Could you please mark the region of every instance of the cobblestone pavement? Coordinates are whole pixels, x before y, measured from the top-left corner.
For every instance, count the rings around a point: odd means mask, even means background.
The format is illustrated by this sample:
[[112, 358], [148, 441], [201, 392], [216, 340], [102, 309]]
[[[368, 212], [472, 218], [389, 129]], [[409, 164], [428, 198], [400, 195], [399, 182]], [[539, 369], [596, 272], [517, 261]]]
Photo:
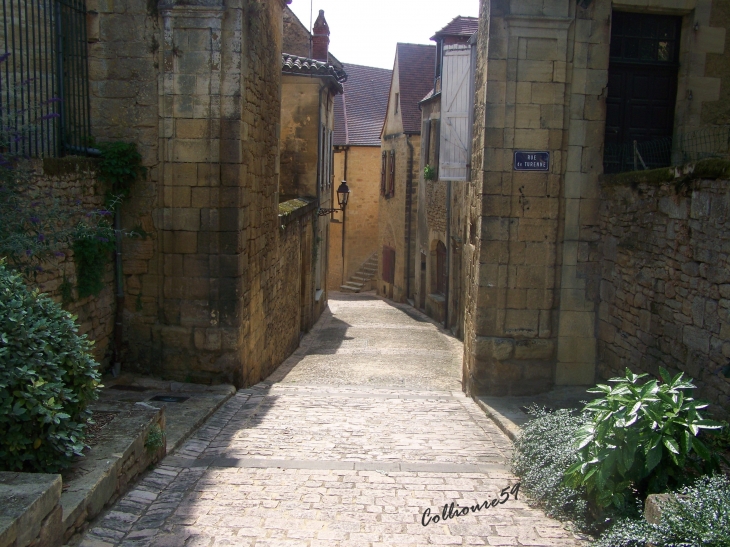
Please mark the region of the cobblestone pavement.
[[434, 545], [485, 545], [576, 546], [584, 543], [540, 511], [528, 507], [519, 491], [513, 494], [517, 479], [506, 469], [511, 445], [504, 435], [460, 389], [462, 345], [413, 308], [392, 304], [371, 295], [334, 295], [326, 312], [295, 353], [266, 381], [238, 392], [175, 453], [164, 460], [95, 524], [82, 543], [82, 547], [140, 546], [319, 546], [364, 547]]

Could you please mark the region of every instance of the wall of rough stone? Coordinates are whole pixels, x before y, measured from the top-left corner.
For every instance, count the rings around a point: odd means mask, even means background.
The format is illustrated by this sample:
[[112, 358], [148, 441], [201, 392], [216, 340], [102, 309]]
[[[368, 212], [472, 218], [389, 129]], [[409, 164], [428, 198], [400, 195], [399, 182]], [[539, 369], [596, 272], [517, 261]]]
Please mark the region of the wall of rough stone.
[[[343, 280], [347, 281], [377, 249], [379, 212], [378, 212], [381, 160], [381, 151], [379, 147], [352, 146], [334, 152], [334, 179], [332, 188], [335, 193], [341, 180], [347, 180], [350, 194], [346, 210], [345, 249], [345, 272], [342, 271], [342, 213], [335, 213], [335, 222], [330, 223], [331, 239], [329, 243], [329, 256], [327, 278], [328, 287], [337, 291]], [[343, 169], [347, 155], [347, 172]], [[331, 202], [336, 204], [336, 195]]]
[[278, 201], [282, 12], [284, 2], [261, 2], [254, 0], [227, 3], [217, 0], [156, 2], [91, 0], [89, 25], [92, 131], [98, 140], [136, 141], [148, 168], [146, 180], [134, 185], [130, 202], [124, 206], [124, 228], [141, 227], [151, 236], [144, 240], [124, 241], [125, 303], [125, 339], [128, 349], [124, 367], [180, 380], [251, 384], [282, 359], [280, 340], [267, 324], [267, 316], [277, 300], [279, 238]]
[[599, 374], [605, 378], [622, 375], [626, 367], [658, 376], [660, 366], [674, 374], [680, 371], [694, 379], [698, 389], [696, 395], [710, 401], [726, 417], [730, 409], [730, 379], [726, 376], [730, 355], [730, 180], [698, 179], [655, 183], [608, 177], [602, 188], [600, 223], [602, 251], [600, 297], [598, 325]]
[[[79, 334], [86, 334], [94, 343], [93, 356], [100, 363], [102, 372], [108, 367], [113, 349], [114, 314], [115, 310], [113, 257], [111, 252], [102, 277], [104, 286], [99, 294], [80, 298], [76, 289], [77, 277], [73, 248], [67, 248], [62, 251], [63, 255], [43, 264], [34, 279], [29, 285], [46, 293], [67, 310], [78, 317]], [[58, 159], [34, 160], [32, 166], [34, 173], [31, 185], [32, 191], [38, 193], [42, 205], [44, 197], [50, 192], [53, 199], [79, 201], [81, 206], [88, 211], [104, 209], [105, 186], [96, 179], [96, 162], [87, 158], [67, 157]], [[64, 281], [70, 284], [72, 300], [63, 302]]]
[[[389, 135], [382, 139], [381, 151], [395, 150], [396, 165], [395, 172], [395, 191], [393, 196], [388, 198], [381, 195], [379, 199], [378, 239], [379, 243], [378, 248], [379, 259], [377, 289], [378, 294], [400, 302], [406, 302], [408, 285], [407, 274], [410, 273], [410, 286], [411, 294], [415, 289], [415, 266], [411, 263], [408, 270], [406, 264], [409, 255], [412, 263], [416, 244], [417, 210], [416, 192], [419, 178], [420, 152], [420, 135], [409, 135], [403, 133], [395, 135]], [[383, 282], [382, 275], [382, 246], [388, 246], [396, 250], [394, 284]], [[408, 227], [407, 208], [411, 209], [410, 253], [407, 247], [406, 235]]]

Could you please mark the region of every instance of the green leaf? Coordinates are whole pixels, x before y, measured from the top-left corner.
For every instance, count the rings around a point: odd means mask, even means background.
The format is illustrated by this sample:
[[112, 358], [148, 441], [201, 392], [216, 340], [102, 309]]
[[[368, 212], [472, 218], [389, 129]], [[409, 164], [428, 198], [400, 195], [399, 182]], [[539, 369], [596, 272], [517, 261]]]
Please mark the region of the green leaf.
[[661, 444], [657, 443], [654, 447], [649, 450], [646, 455], [646, 472], [649, 473], [660, 463], [662, 456], [662, 452], [663, 452]]
[[673, 438], [667, 437], [663, 437], [662, 441], [664, 445], [671, 453], [676, 454], [680, 454], [679, 446], [677, 442]]
[[695, 451], [702, 459], [707, 460], [711, 460], [711, 454], [709, 450], [697, 437], [693, 437], [692, 441], [692, 445]]

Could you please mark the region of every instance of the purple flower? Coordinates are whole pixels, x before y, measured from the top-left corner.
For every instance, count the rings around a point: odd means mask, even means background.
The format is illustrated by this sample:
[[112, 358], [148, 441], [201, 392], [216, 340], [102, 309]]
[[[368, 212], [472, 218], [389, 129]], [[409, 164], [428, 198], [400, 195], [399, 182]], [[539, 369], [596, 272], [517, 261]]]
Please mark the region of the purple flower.
[[103, 243], [109, 242], [109, 239], [104, 237], [98, 236], [95, 238], [101, 242], [105, 242]]
[[99, 210], [98, 213], [103, 216], [106, 216], [111, 215], [111, 212], [107, 210]]
[[26, 256], [31, 256], [32, 254], [32, 250], [28, 249], [26, 249], [25, 254], [26, 252]]
[[77, 199], [75, 202], [75, 204], [78, 205], [76, 206], [81, 205], [81, 203], [82, 203], [80, 199]]
[[29, 219], [32, 224], [38, 224], [40, 221], [41, 220], [37, 217], [33, 216], [29, 218]]
[[38, 241], [42, 242], [46, 239], [45, 238], [44, 234], [41, 233], [40, 235], [39, 233], [37, 237]]
[[65, 253], [58, 251], [57, 251], [52, 254], [57, 257], [65, 257]]
[[9, 58], [11, 54], [10, 52], [7, 52], [0, 55], [0, 62], [3, 62]]
[[31, 207], [36, 207], [40, 205], [40, 202], [36, 201], [31, 203]]
[[44, 269], [40, 266], [35, 266], [35, 271], [42, 272], [43, 270]]

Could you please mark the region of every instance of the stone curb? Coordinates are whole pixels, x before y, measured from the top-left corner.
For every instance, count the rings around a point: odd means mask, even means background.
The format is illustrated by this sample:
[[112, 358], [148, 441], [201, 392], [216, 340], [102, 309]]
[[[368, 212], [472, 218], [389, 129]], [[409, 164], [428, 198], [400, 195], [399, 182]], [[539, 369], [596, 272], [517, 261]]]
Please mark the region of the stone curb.
[[490, 400], [488, 404], [483, 398], [477, 397], [472, 398], [477, 404], [496, 425], [509, 437], [512, 442], [516, 441], [520, 434], [522, 425], [528, 420], [528, 416], [522, 412], [509, 409], [508, 406], [497, 400]]

